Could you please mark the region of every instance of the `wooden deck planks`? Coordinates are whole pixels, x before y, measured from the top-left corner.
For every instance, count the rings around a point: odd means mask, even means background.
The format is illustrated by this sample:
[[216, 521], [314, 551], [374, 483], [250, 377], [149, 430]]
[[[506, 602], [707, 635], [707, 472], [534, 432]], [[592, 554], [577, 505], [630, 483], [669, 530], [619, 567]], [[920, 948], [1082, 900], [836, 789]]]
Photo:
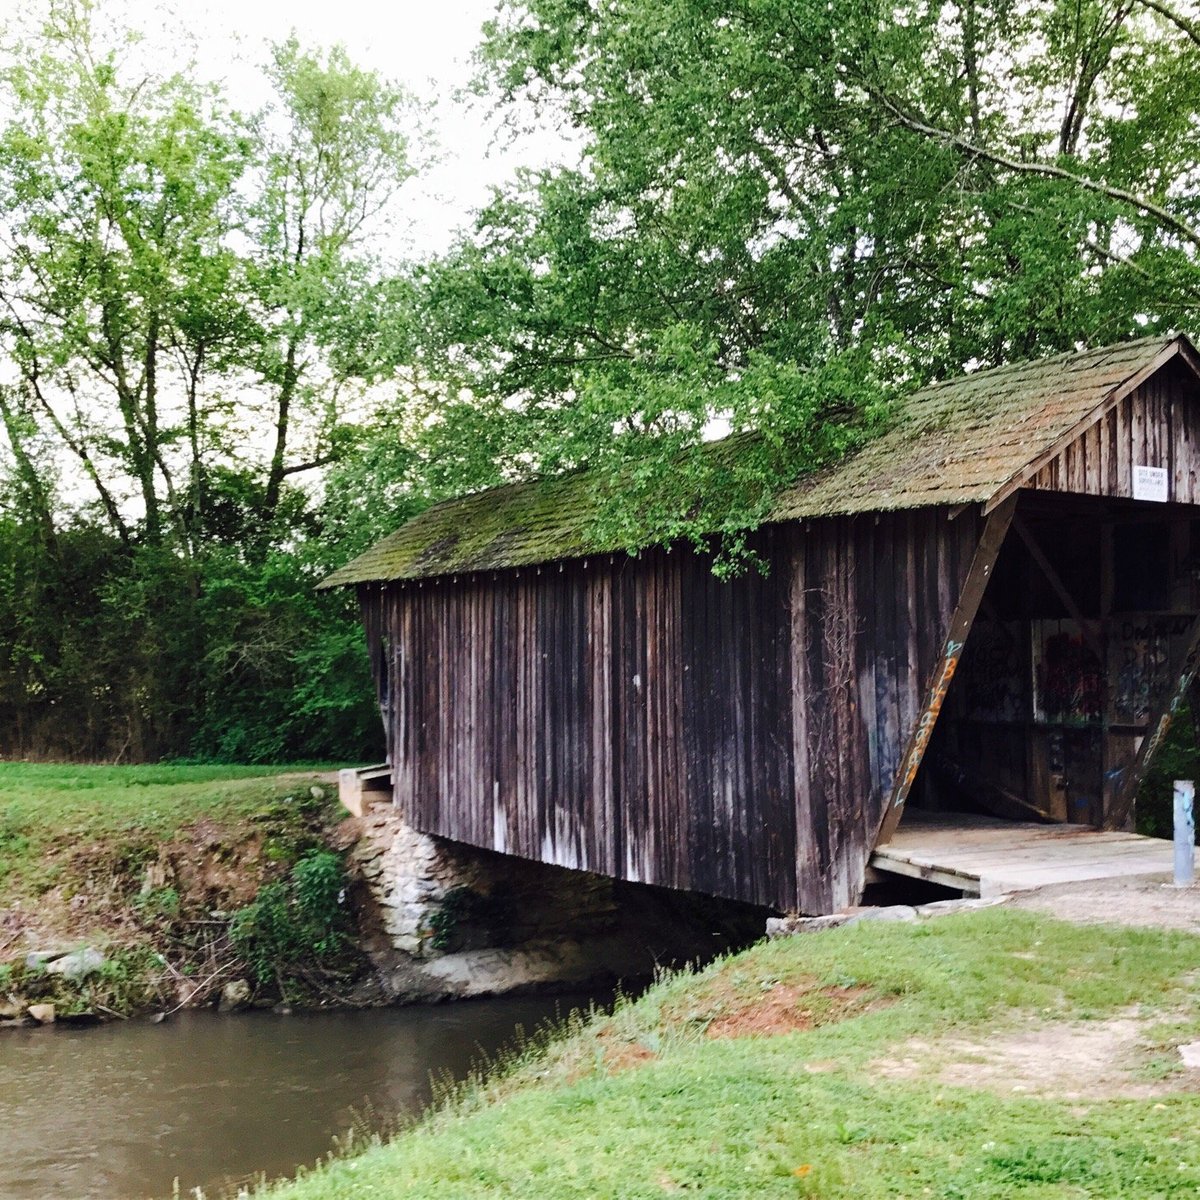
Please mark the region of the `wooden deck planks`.
[[877, 870], [923, 879], [984, 897], [1056, 884], [1133, 875], [1169, 873], [1172, 866], [1172, 842], [1129, 833], [1098, 831], [1089, 826], [1028, 824], [963, 814], [925, 814], [910, 811], [890, 843], [876, 850], [870, 865]]

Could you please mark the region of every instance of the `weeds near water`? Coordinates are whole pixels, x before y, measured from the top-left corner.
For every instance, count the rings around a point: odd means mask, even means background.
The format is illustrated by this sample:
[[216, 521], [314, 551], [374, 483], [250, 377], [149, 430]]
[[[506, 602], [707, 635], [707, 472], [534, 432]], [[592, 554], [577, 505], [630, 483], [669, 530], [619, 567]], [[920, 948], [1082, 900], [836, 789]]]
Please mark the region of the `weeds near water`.
[[235, 948], [260, 984], [275, 981], [288, 1000], [287, 980], [309, 966], [322, 966], [334, 959], [351, 944], [352, 925], [346, 901], [347, 881], [340, 856], [328, 850], [313, 850], [299, 859], [286, 879], [264, 884], [254, 901], [235, 913], [230, 923], [230, 935]]

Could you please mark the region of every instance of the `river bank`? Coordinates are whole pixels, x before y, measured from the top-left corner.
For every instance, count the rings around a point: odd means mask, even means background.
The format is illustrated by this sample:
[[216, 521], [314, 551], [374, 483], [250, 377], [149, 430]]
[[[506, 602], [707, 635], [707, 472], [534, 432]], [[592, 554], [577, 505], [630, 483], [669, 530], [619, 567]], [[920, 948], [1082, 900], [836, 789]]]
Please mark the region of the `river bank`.
[[762, 936], [764, 910], [620, 882], [441, 841], [414, 832], [386, 801], [353, 818], [338, 804], [334, 772], [260, 768], [167, 766], [118, 768], [0, 763], [0, 1025], [103, 1020], [192, 1009], [366, 1007], [534, 991], [604, 987], [647, 978], [661, 964], [703, 961]]
[[269, 1191], [272, 1200], [452, 1200], [456, 1197], [660, 1197], [673, 1194], [879, 1200], [887, 1197], [1066, 1200], [1196, 1196], [1200, 1182], [1200, 1076], [1180, 1050], [1200, 1040], [1200, 938], [1170, 930], [1078, 926], [1004, 906], [920, 923], [870, 922], [773, 941], [665, 981], [613, 1014], [570, 1026], [544, 1045], [529, 1047], [498, 1074], [473, 1080], [415, 1129]]
[[[167, 766], [119, 768], [0, 763], [0, 1020], [23, 1021], [35, 1017], [80, 1021], [207, 1006], [225, 998], [229, 1007], [371, 1001], [369, 964], [357, 945], [345, 892], [336, 787], [329, 772], [262, 768]], [[324, 931], [320, 946], [304, 944], [311, 935], [314, 914]]]

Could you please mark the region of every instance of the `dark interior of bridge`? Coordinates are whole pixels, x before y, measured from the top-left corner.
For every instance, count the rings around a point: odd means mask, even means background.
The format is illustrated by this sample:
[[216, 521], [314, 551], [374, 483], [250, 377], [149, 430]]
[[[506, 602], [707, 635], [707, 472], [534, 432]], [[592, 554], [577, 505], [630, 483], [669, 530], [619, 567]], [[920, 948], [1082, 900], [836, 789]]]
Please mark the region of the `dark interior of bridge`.
[[908, 805], [924, 810], [982, 812], [1013, 818], [1123, 827], [1130, 820], [1137, 784], [1161, 714], [1172, 707], [1196, 649], [1200, 527], [1184, 506], [1085, 497], [1031, 493], [1023, 496], [972, 627]]

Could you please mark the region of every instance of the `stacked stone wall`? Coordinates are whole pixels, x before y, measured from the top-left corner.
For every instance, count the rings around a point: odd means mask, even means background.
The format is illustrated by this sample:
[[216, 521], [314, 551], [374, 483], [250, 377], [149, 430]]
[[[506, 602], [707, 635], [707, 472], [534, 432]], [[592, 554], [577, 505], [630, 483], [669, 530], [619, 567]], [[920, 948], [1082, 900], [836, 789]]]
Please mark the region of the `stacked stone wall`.
[[762, 934], [763, 912], [743, 906], [641, 886], [487, 851], [414, 831], [391, 803], [367, 805], [354, 821], [356, 840], [349, 854], [364, 944], [376, 966], [385, 994], [395, 1001], [492, 994], [546, 987], [591, 986], [648, 976], [660, 964], [702, 960]]

